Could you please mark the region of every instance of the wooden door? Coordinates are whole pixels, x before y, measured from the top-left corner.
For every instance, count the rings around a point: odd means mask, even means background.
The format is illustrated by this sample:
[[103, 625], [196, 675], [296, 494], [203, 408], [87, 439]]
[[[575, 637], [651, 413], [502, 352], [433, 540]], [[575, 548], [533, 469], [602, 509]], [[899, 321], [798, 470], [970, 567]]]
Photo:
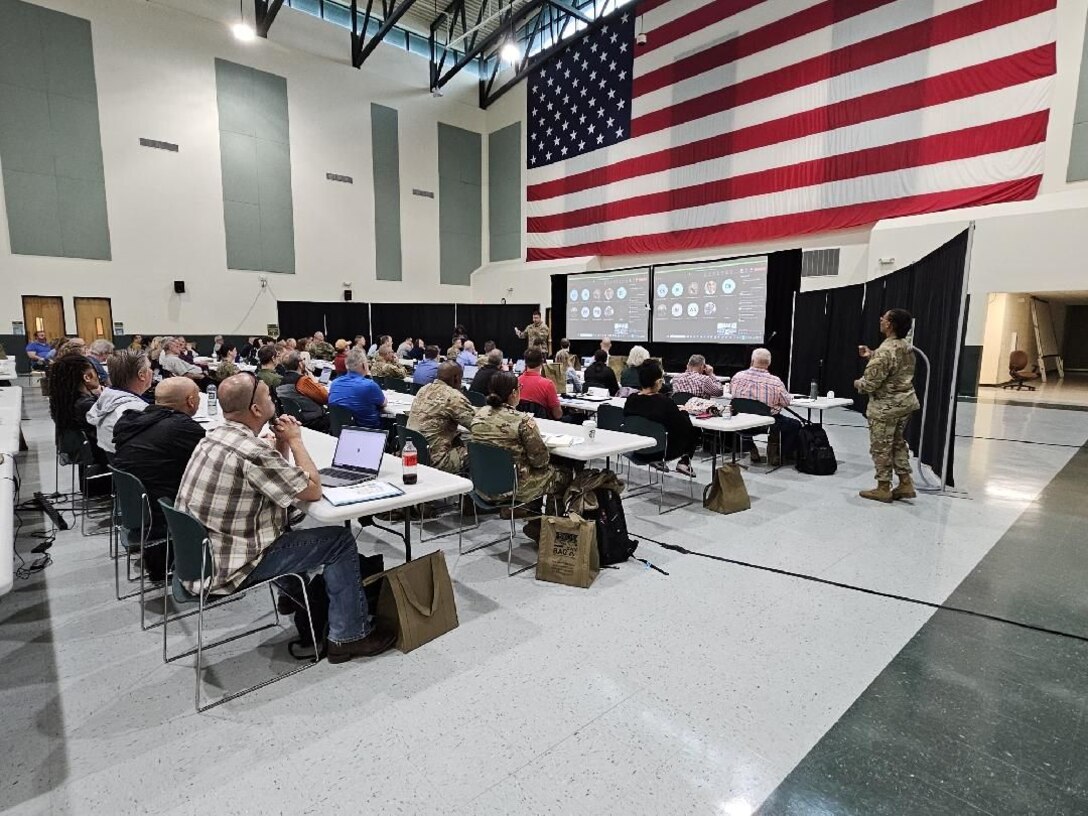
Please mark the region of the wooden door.
[[75, 297], [74, 301], [78, 336], [84, 339], [88, 345], [97, 339], [113, 340], [112, 328], [112, 313], [110, 298]]
[[27, 296], [22, 296], [25, 328], [29, 342], [38, 331], [44, 331], [49, 342], [62, 337], [66, 335], [66, 329], [63, 300], [61, 297], [43, 296]]

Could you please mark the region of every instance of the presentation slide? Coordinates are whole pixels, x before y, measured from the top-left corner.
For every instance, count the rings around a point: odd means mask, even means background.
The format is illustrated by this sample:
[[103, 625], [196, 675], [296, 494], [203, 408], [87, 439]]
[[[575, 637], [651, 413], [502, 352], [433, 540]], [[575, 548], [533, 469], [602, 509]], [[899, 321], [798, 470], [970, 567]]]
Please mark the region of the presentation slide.
[[756, 256], [724, 261], [654, 268], [654, 285], [653, 334], [656, 342], [763, 343], [767, 292], [767, 256]]
[[610, 273], [570, 275], [567, 284], [567, 338], [572, 339], [599, 339], [607, 336], [615, 340], [630, 341], [648, 341], [649, 309], [649, 268]]

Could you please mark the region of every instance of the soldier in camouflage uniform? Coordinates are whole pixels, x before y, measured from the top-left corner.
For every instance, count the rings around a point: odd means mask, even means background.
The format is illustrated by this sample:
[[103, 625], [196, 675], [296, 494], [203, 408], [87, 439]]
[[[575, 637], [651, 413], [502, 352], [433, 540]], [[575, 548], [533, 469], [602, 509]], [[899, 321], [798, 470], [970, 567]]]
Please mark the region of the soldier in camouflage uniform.
[[[863, 498], [889, 503], [896, 499], [916, 498], [916, 493], [912, 481], [908, 449], [904, 436], [906, 426], [912, 413], [920, 407], [914, 388], [915, 356], [906, 336], [912, 325], [912, 316], [903, 309], [890, 309], [880, 319], [880, 331], [886, 338], [875, 351], [860, 345], [858, 354], [868, 360], [863, 376], [854, 382], [855, 390], [870, 395], [866, 412], [870, 431], [870, 451], [876, 470], [877, 488], [859, 492]], [[893, 469], [899, 478], [899, 485], [893, 490], [891, 484]]]
[[378, 350], [377, 359], [371, 367], [371, 377], [378, 378], [403, 379], [409, 376], [405, 368], [399, 364], [391, 347], [383, 344]]
[[521, 395], [517, 377], [509, 372], [500, 372], [491, 377], [488, 406], [479, 410], [472, 424], [472, 440], [502, 448], [511, 453], [517, 472], [517, 490], [515, 498], [518, 503], [535, 501], [544, 495], [564, 497], [572, 478], [572, 472], [565, 468], [558, 468], [551, 463], [548, 449], [532, 416], [515, 410]]
[[412, 405], [407, 427], [422, 434], [426, 438], [432, 467], [455, 474], [461, 473], [467, 469], [467, 453], [460, 435], [460, 427], [471, 428], [476, 415], [475, 410], [461, 390], [462, 371], [460, 366], [448, 360], [439, 366], [437, 379], [419, 390]]
[[551, 335], [551, 328], [542, 321], [540, 312], [534, 310], [531, 323], [522, 330], [515, 327], [515, 332], [518, 338], [527, 340], [527, 349], [536, 346], [541, 346], [545, 357], [548, 358]]
[[308, 351], [313, 359], [327, 360], [331, 361], [335, 355], [335, 350], [333, 346], [325, 340], [322, 332], [319, 331], [314, 333], [314, 337], [313, 342], [309, 344]]

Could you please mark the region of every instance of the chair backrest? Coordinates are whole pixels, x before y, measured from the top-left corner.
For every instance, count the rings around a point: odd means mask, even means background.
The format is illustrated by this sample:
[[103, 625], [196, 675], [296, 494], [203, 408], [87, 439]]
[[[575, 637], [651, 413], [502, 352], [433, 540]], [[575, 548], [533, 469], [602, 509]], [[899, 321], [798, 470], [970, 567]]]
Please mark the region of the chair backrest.
[[279, 396], [282, 412], [297, 419], [301, 422], [303, 419], [303, 410], [301, 405], [298, 401], [291, 397], [285, 396]]
[[694, 393], [678, 391], [672, 393], [671, 398], [674, 403], [681, 406], [687, 403], [688, 400], [694, 397]]
[[407, 393], [412, 395], [416, 395], [423, 386], [422, 384], [414, 382], [406, 383], [407, 389]]
[[485, 407], [487, 404], [487, 397], [483, 393], [469, 390], [466, 395], [471, 405], [475, 407]]
[[771, 408], [766, 404], [757, 400], [747, 398], [733, 397], [730, 402], [731, 408], [733, 414], [749, 414], [761, 416], [771, 416]]
[[113, 485], [117, 510], [120, 515], [122, 526], [130, 530], [138, 530], [149, 525], [151, 519], [150, 512], [150, 505], [146, 490], [139, 479], [135, 476], [111, 466], [110, 469], [113, 475]]
[[626, 367], [627, 355], [614, 355], [608, 357], [608, 364], [615, 374], [618, 381]]
[[620, 431], [627, 433], [654, 438], [655, 443], [639, 450], [634, 453], [641, 457], [659, 454], [663, 459], [666, 450], [667, 436], [666, 429], [661, 424], [640, 416], [626, 416]]
[[93, 460], [93, 452], [90, 447], [90, 443], [83, 431], [77, 428], [69, 428], [59, 432], [56, 442], [58, 451], [61, 456], [61, 463], [65, 465], [90, 464]]
[[336, 405], [329, 405], [330, 429], [331, 434], [338, 437], [343, 427], [353, 426], [354, 422], [354, 418], [349, 409]]
[[1009, 368], [1010, 372], [1019, 372], [1025, 369], [1029, 363], [1029, 359], [1027, 353], [1022, 350], [1014, 350], [1010, 353], [1009, 362]]
[[543, 376], [552, 381], [556, 388], [557, 393], [561, 394], [565, 392], [566, 388], [566, 372], [564, 366], [554, 363], [544, 363], [542, 371]]
[[469, 475], [476, 492], [488, 496], [500, 496], [514, 491], [516, 483], [515, 468], [513, 458], [509, 451], [490, 444], [469, 441], [467, 445], [469, 457]]
[[429, 447], [426, 438], [420, 432], [410, 429], [403, 425], [397, 424], [396, 431], [398, 439], [398, 450], [402, 451], [406, 442], [410, 440], [415, 446], [418, 456], [418, 464], [425, 466], [431, 466], [431, 459], [429, 451]]
[[388, 377], [382, 376], [375, 376], [371, 379], [384, 390], [389, 388]]
[[386, 389], [392, 391], [400, 393], [409, 393], [409, 385], [411, 385], [402, 378], [390, 377], [386, 379]]
[[[188, 513], [175, 508], [168, 499], [160, 499], [159, 503], [165, 517], [171, 541], [171, 548], [174, 559], [174, 574], [179, 581], [196, 582], [211, 576], [212, 559], [209, 548], [207, 531], [201, 523]], [[204, 563], [203, 577], [201, 571], [202, 559]]]
[[622, 408], [611, 404], [603, 403], [598, 406], [598, 410], [596, 416], [598, 427], [605, 430], [620, 431], [624, 422], [624, 412]]
[[521, 399], [517, 407], [518, 411], [531, 414], [535, 418], [539, 418], [546, 419], [550, 418], [546, 407], [538, 403]]

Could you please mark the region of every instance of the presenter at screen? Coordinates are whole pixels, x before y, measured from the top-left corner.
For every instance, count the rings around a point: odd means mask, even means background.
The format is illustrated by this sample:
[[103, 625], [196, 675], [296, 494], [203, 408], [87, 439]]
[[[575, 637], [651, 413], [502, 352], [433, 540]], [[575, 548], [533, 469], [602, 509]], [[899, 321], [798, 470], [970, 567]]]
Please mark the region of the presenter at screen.
[[527, 340], [527, 347], [542, 346], [546, 355], [550, 346], [551, 330], [549, 326], [542, 321], [541, 313], [537, 310], [532, 313], [532, 322], [522, 330], [515, 326], [514, 330], [517, 338]]

